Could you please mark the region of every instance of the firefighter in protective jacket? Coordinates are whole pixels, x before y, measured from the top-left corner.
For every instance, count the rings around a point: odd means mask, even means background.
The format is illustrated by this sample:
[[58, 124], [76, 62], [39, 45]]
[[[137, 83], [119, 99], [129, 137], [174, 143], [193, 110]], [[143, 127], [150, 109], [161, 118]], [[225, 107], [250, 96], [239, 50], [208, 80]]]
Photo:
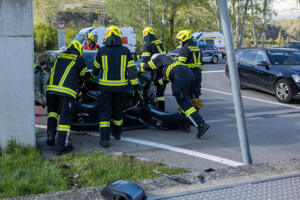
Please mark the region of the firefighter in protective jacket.
[[203, 71], [202, 59], [202, 55], [200, 50], [198, 46], [196, 45], [191, 36], [191, 32], [188, 30], [182, 30], [177, 34], [176, 38], [178, 39], [181, 46], [178, 56], [178, 61], [179, 61], [187, 65], [194, 72], [196, 80], [196, 85], [195, 90], [193, 94], [193, 98], [197, 98], [201, 95], [202, 69]]
[[[151, 56], [157, 53], [165, 53], [165, 48], [161, 40], [157, 39], [154, 33], [152, 28], [148, 27], [146, 27], [143, 31], [143, 36], [145, 44], [144, 43], [143, 49], [141, 66], [142, 66], [150, 60]], [[158, 80], [162, 77], [162, 73], [161, 75], [157, 70], [156, 72], [152, 72], [152, 78], [154, 82], [154, 83], [157, 87], [156, 100], [157, 104], [157, 108], [163, 111], [165, 111], [165, 98], [164, 93], [166, 86], [165, 84], [161, 85]]]
[[179, 106], [180, 111], [185, 114], [186, 117], [197, 127], [198, 131], [197, 138], [202, 137], [209, 127], [205, 122], [196, 109], [193, 105], [191, 100], [194, 93], [196, 80], [193, 72], [188, 66], [177, 61], [173, 60], [173, 58], [168, 55], [164, 54], [155, 54], [150, 61], [143, 66], [142, 71], [147, 71], [158, 70], [162, 72], [163, 76], [163, 81], [169, 81], [173, 84], [171, 85], [173, 95], [174, 95]]
[[117, 26], [112, 26], [107, 29], [104, 41], [104, 46], [100, 48], [95, 59], [93, 70], [91, 76], [91, 80], [95, 80], [100, 72], [99, 87], [101, 93], [98, 100], [100, 107], [99, 120], [100, 142], [101, 147], [109, 147], [110, 127], [112, 127], [112, 134], [116, 140], [119, 140], [121, 135], [121, 129], [123, 121], [122, 110], [122, 106], [124, 93], [128, 85], [132, 85], [136, 91], [138, 86], [137, 70], [132, 56], [128, 48], [122, 45], [122, 35], [120, 30]]
[[[79, 78], [88, 79], [88, 70], [85, 64], [84, 58], [82, 56], [83, 51], [82, 46], [78, 41], [74, 40], [69, 45], [66, 51], [62, 52], [57, 58], [54, 64], [47, 87], [48, 124], [48, 128], [47, 133], [48, 134], [47, 141], [47, 145], [55, 145], [55, 139], [56, 131], [58, 131], [58, 135], [56, 145], [56, 153], [59, 155], [73, 150], [73, 147], [69, 139], [70, 129], [70, 125], [73, 119], [73, 115], [75, 107], [78, 85]], [[59, 122], [58, 126], [56, 125], [59, 117]]]

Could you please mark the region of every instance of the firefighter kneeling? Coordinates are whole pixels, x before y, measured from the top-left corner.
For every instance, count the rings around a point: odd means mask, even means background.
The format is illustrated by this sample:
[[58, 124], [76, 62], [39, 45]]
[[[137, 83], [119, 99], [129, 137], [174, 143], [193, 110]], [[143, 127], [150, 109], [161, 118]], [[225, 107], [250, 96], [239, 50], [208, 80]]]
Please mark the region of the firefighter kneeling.
[[[83, 51], [82, 46], [78, 41], [74, 40], [68, 47], [66, 51], [60, 54], [54, 64], [50, 77], [49, 83], [47, 86], [47, 99], [48, 113], [47, 144], [53, 146], [55, 145], [55, 139], [56, 131], [58, 131], [58, 135], [56, 145], [56, 154], [59, 155], [73, 150], [73, 146], [69, 139], [70, 129], [70, 125], [73, 119], [73, 114], [75, 110], [77, 90], [78, 88], [78, 77], [88, 81], [89, 77], [88, 70], [85, 64], [84, 58], [82, 56]], [[57, 126], [59, 115], [60, 117], [58, 127]]]
[[174, 95], [181, 111], [195, 126], [198, 130], [197, 139], [201, 138], [209, 128], [209, 127], [197, 111], [197, 110], [193, 105], [191, 100], [194, 95], [196, 81], [195, 76], [192, 70], [187, 66], [179, 62], [176, 62], [171, 56], [164, 54], [155, 54], [150, 61], [146, 63], [143, 67], [140, 68], [141, 72], [145, 71], [158, 70], [162, 71], [163, 76], [163, 81], [170, 81], [172, 84], [171, 88]]

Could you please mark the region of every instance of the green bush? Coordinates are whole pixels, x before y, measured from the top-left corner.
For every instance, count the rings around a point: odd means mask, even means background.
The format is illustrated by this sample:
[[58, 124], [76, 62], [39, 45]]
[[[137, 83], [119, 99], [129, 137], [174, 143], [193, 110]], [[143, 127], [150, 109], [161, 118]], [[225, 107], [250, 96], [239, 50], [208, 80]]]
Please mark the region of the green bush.
[[57, 47], [57, 28], [47, 24], [43, 23], [39, 23], [39, 24], [34, 25], [34, 33], [35, 47], [35, 51], [39, 51], [40, 52], [45, 50], [56, 49]]

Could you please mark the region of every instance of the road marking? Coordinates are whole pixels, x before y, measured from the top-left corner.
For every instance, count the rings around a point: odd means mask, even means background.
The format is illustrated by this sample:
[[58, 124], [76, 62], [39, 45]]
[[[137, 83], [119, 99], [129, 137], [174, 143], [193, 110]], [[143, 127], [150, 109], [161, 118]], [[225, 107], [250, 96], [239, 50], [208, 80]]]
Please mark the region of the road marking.
[[208, 123], [213, 123], [220, 122], [231, 121], [235, 119], [218, 119], [216, 120], [204, 120]]
[[[266, 103], [277, 105], [288, 107], [293, 108], [300, 109], [300, 107], [294, 106], [287, 104], [279, 103], [266, 100], [259, 99], [245, 96], [242, 96], [242, 98], [253, 100]], [[219, 91], [206, 88], [202, 88], [200, 89], [205, 90], [217, 93], [228, 95], [232, 96], [232, 93], [230, 93]]]
[[41, 125], [37, 124], [36, 123], [35, 128], [47, 129], [47, 126], [45, 125]]
[[214, 73], [225, 72], [225, 70], [217, 70], [213, 71], [202, 71], [202, 73]]

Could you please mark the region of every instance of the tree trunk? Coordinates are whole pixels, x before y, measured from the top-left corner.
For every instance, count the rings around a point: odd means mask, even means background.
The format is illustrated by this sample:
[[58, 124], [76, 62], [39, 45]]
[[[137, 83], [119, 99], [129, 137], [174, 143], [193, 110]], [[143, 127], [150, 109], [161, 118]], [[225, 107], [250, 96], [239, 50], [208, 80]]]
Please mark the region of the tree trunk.
[[240, 40], [238, 48], [239, 50], [242, 46], [244, 35], [244, 31], [245, 19], [247, 12], [249, 0], [247, 0], [245, 4], [245, 8], [244, 10], [242, 22], [241, 29]]
[[253, 26], [252, 27], [252, 31], [254, 43], [254, 47], [256, 48], [257, 47], [257, 43], [256, 28], [255, 20], [254, 11], [253, 4], [253, 0], [251, 0], [251, 7], [252, 21]]
[[263, 28], [264, 26], [262, 37], [262, 48], [264, 48], [266, 39], [267, 22], [267, 5], [268, 7], [267, 2], [268, 4], [267, 0], [264, 0], [263, 15]]
[[217, 21], [218, 31], [222, 32], [220, 31], [222, 31], [221, 22], [219, 10], [219, 0], [214, 0], [216, 1], [216, 5], [217, 9], [216, 16]]
[[171, 6], [171, 12], [169, 21], [170, 25], [169, 38], [169, 43], [168, 41], [169, 47], [169, 49], [171, 49], [175, 47], [174, 40], [173, 41], [174, 35], [175, 19], [176, 13], [177, 9], [176, 11], [176, 6], [174, 2]]
[[164, 42], [165, 36], [166, 25], [167, 15], [167, 6], [168, 6], [166, 1], [164, 0], [163, 2], [164, 8], [163, 8], [162, 23], [162, 33], [161, 37], [163, 43]]

